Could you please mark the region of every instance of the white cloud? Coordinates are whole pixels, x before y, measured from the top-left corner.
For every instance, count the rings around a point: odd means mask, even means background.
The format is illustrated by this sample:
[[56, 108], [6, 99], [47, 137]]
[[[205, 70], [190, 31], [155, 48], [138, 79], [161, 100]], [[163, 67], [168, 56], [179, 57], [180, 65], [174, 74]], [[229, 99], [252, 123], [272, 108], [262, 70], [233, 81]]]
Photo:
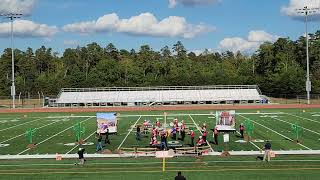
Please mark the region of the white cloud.
[[15, 13], [21, 13], [25, 15], [30, 15], [36, 2], [36, 0], [0, 0], [0, 14]]
[[[188, 52], [193, 52], [194, 53], [198, 56], [204, 53], [205, 51], [205, 49], [194, 49], [196, 50], [191, 50]], [[219, 52], [218, 51], [218, 50], [213, 49], [209, 48], [207, 49], [209, 53]]]
[[66, 46], [75, 46], [79, 45], [78, 41], [74, 40], [64, 40], [63, 44]]
[[[58, 28], [55, 26], [49, 26], [45, 24], [38, 24], [28, 20], [16, 20], [13, 25], [14, 27], [14, 35], [20, 37], [41, 37], [45, 38], [54, 36], [58, 31]], [[5, 23], [0, 23], [0, 37], [3, 37], [11, 35], [10, 34], [11, 27], [11, 23], [9, 22]]]
[[[298, 13], [297, 11], [298, 9], [302, 9], [307, 6], [309, 8], [320, 8], [320, 0], [290, 0], [289, 4], [288, 5], [281, 8], [281, 13], [282, 13], [295, 19], [302, 20], [304, 20], [304, 14]], [[310, 14], [309, 19], [312, 20], [319, 20], [320, 18], [320, 10], [316, 10]]]
[[220, 41], [218, 50], [219, 49], [223, 51], [228, 50], [234, 52], [240, 51], [243, 52], [252, 52], [258, 49], [258, 47], [264, 42], [268, 42], [266, 41], [272, 42], [276, 40], [279, 36], [272, 35], [264, 31], [258, 30], [256, 31], [250, 31], [247, 38], [245, 39], [240, 37], [236, 37], [226, 38], [221, 41]]
[[169, 8], [173, 8], [177, 6], [179, 4], [181, 4], [185, 6], [190, 6], [201, 5], [205, 5], [217, 2], [219, 2], [222, 0], [169, 0]]
[[89, 21], [81, 22], [65, 25], [63, 28], [64, 31], [69, 32], [73, 32], [85, 34], [95, 33], [116, 32], [124, 33], [132, 35], [154, 36], [157, 37], [175, 37], [192, 38], [198, 35], [212, 31], [216, 28], [202, 24], [194, 25], [188, 23], [185, 18], [176, 16], [170, 16], [159, 21], [153, 14], [149, 13], [143, 13], [137, 16], [133, 16], [128, 19], [120, 19], [117, 14], [113, 13], [102, 16], [94, 21]]
[[248, 41], [257, 42], [264, 42], [268, 41], [270, 42], [275, 40], [279, 37], [277, 36], [275, 36], [270, 34], [266, 32], [261, 30], [256, 30], [258, 31], [250, 31], [248, 37]]
[[169, 0], [169, 8], [174, 8], [177, 4], [177, 0]]

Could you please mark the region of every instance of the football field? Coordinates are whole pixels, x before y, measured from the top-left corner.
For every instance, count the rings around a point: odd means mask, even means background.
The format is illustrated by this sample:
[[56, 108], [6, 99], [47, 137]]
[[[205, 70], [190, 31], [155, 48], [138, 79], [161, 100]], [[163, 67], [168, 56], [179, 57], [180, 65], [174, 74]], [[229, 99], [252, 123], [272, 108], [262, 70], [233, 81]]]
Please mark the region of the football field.
[[[119, 179], [171, 179], [177, 171], [182, 171], [190, 179], [211, 179], [210, 177], [215, 176], [219, 179], [225, 177], [229, 179], [254, 179], [258, 176], [264, 177], [266, 173], [277, 179], [287, 179], [292, 177], [298, 179], [318, 179], [320, 167], [320, 155], [278, 155], [269, 163], [261, 162], [248, 154], [244, 156], [236, 156], [224, 157], [214, 156], [192, 157], [179, 157], [167, 159], [165, 163], [160, 159], [152, 157], [124, 158], [88, 158], [85, 166], [75, 166], [76, 158], [59, 161], [52, 159], [0, 160], [0, 179], [22, 179], [26, 176], [30, 179], [50, 179], [81, 178], [96, 179], [100, 177], [106, 177]], [[74, 126], [79, 122], [85, 129], [82, 137], [87, 154], [96, 154], [96, 141], [95, 134], [97, 127], [95, 113], [30, 113], [26, 114], [0, 114], [0, 155], [22, 155], [75, 154], [79, 146], [76, 142]], [[266, 140], [271, 141], [273, 151], [320, 150], [320, 110], [316, 109], [265, 109], [261, 110], [236, 110], [237, 131], [239, 124], [249, 120], [253, 123], [254, 128], [251, 142], [244, 142], [237, 132], [230, 134], [230, 141], [227, 145], [228, 150], [236, 152], [260, 151]], [[121, 112], [118, 117], [118, 133], [109, 136], [111, 144], [106, 144], [104, 148], [110, 150], [113, 154], [118, 154], [118, 149], [138, 147], [142, 148], [149, 147], [150, 134], [143, 136], [141, 141], [137, 141], [135, 137], [136, 126], [148, 120], [154, 123], [158, 120], [163, 124], [169, 124], [176, 118], [185, 122], [187, 127], [195, 130], [197, 136], [200, 136], [200, 128], [204, 122], [210, 129], [214, 127], [216, 119], [215, 110], [210, 111], [151, 111]], [[223, 136], [219, 136], [219, 145], [213, 144], [212, 131], [208, 130], [208, 136], [209, 148], [216, 152], [221, 152], [227, 147], [223, 142]], [[33, 142], [36, 146], [32, 148], [28, 148], [29, 140], [25, 132], [31, 128], [35, 130], [33, 136]], [[300, 127], [298, 144], [296, 140], [296, 135], [293, 128], [297, 123]], [[189, 147], [190, 139], [187, 134], [184, 142], [179, 142], [184, 147]], [[162, 171], [165, 164], [165, 172]]]
[[[77, 149], [76, 139], [74, 125], [80, 122], [86, 131], [82, 135], [82, 139], [86, 142], [85, 147], [87, 153], [95, 153], [95, 145], [96, 141], [95, 134], [97, 127], [95, 113], [80, 113], [76, 114], [64, 113], [36, 113], [32, 114], [0, 114], [0, 154], [5, 155], [42, 154], [63, 154], [75, 153]], [[238, 126], [246, 120], [250, 120], [254, 126], [252, 138], [253, 140], [249, 143], [243, 142], [238, 133], [230, 134], [230, 140], [228, 147], [230, 151], [256, 151], [263, 147], [265, 141], [268, 140], [272, 143], [272, 150], [320, 150], [320, 112], [316, 109], [305, 110], [297, 109], [295, 110], [245, 110], [237, 111], [236, 120]], [[120, 148], [143, 147], [149, 147], [150, 134], [143, 136], [142, 141], [137, 142], [135, 137], [136, 125], [141, 124], [146, 120], [155, 123], [157, 119], [163, 124], [170, 124], [174, 118], [185, 121], [187, 127], [195, 130], [196, 137], [201, 135], [199, 128], [205, 123], [209, 129], [213, 128], [216, 120], [215, 115], [215, 111], [184, 111], [178, 112], [174, 111], [164, 114], [164, 112], [153, 112], [123, 112], [119, 115], [118, 124], [118, 133], [110, 136], [111, 145], [107, 144], [105, 148], [115, 152]], [[33, 140], [37, 147], [31, 149], [27, 148], [29, 142], [25, 132], [30, 128], [34, 129]], [[299, 144], [295, 142], [296, 136], [292, 128], [295, 123], [300, 126]], [[223, 142], [218, 145], [210, 143], [211, 148], [215, 151], [222, 151], [224, 147]], [[212, 131], [208, 129], [208, 142], [213, 141]], [[185, 142], [181, 142], [186, 148], [190, 142], [189, 136], [186, 136]], [[223, 141], [222, 136], [219, 136], [219, 142]]]

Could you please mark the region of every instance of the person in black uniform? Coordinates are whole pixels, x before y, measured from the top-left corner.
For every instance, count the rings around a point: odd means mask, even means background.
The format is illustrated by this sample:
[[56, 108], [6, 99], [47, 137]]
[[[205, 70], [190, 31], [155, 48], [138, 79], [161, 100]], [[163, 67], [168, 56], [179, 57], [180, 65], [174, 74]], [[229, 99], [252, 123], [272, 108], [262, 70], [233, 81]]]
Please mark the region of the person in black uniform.
[[79, 163], [75, 163], [75, 165], [79, 165], [80, 163], [80, 165], [84, 165], [85, 159], [84, 160], [84, 155], [85, 149], [83, 148], [79, 148], [79, 149], [77, 153], [79, 157]]
[[176, 175], [175, 180], [185, 180], [187, 179], [183, 176], [182, 175], [180, 171], [179, 170], [177, 177]]
[[166, 150], [167, 149], [167, 145], [166, 140], [167, 142], [166, 135], [165, 134], [161, 134], [161, 141], [160, 146], [161, 150]]
[[141, 132], [140, 125], [137, 125], [136, 132], [136, 140], [139, 141], [141, 140]]
[[244, 126], [241, 122], [239, 129], [240, 130], [241, 138], [244, 138]]
[[181, 137], [181, 141], [184, 141], [185, 137], [185, 130], [183, 129], [181, 129], [180, 132]]
[[105, 144], [110, 144], [109, 133], [109, 129], [107, 129], [106, 134], [105, 140], [104, 144], [107, 145]]

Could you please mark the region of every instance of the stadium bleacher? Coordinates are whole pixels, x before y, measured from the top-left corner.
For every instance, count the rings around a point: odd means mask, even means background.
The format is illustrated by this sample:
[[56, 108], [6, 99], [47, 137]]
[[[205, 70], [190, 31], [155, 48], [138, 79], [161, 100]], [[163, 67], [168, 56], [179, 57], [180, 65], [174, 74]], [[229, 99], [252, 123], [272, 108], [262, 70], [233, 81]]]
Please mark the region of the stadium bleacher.
[[130, 106], [137, 105], [155, 105], [178, 104], [220, 104], [255, 103], [265, 103], [258, 85], [239, 85], [230, 86], [220, 85], [218, 86], [192, 86], [148, 87], [121, 87], [99, 88], [65, 88], [61, 90], [55, 102], [55, 103], [50, 106], [99, 106], [130, 105]]

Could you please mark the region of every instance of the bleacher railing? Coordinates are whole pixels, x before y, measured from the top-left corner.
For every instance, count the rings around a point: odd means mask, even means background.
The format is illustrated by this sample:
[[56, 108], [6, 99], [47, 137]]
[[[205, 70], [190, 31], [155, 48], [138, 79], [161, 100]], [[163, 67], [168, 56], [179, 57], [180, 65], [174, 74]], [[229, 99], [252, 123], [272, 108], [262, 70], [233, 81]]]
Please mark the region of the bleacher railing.
[[165, 86], [145, 87], [107, 87], [87, 88], [65, 88], [61, 89], [59, 95], [63, 92], [96, 92], [115, 91], [156, 91], [175, 90], [208, 90], [227, 89], [257, 89], [260, 95], [262, 93], [257, 85], [215, 85], [213, 86]]

